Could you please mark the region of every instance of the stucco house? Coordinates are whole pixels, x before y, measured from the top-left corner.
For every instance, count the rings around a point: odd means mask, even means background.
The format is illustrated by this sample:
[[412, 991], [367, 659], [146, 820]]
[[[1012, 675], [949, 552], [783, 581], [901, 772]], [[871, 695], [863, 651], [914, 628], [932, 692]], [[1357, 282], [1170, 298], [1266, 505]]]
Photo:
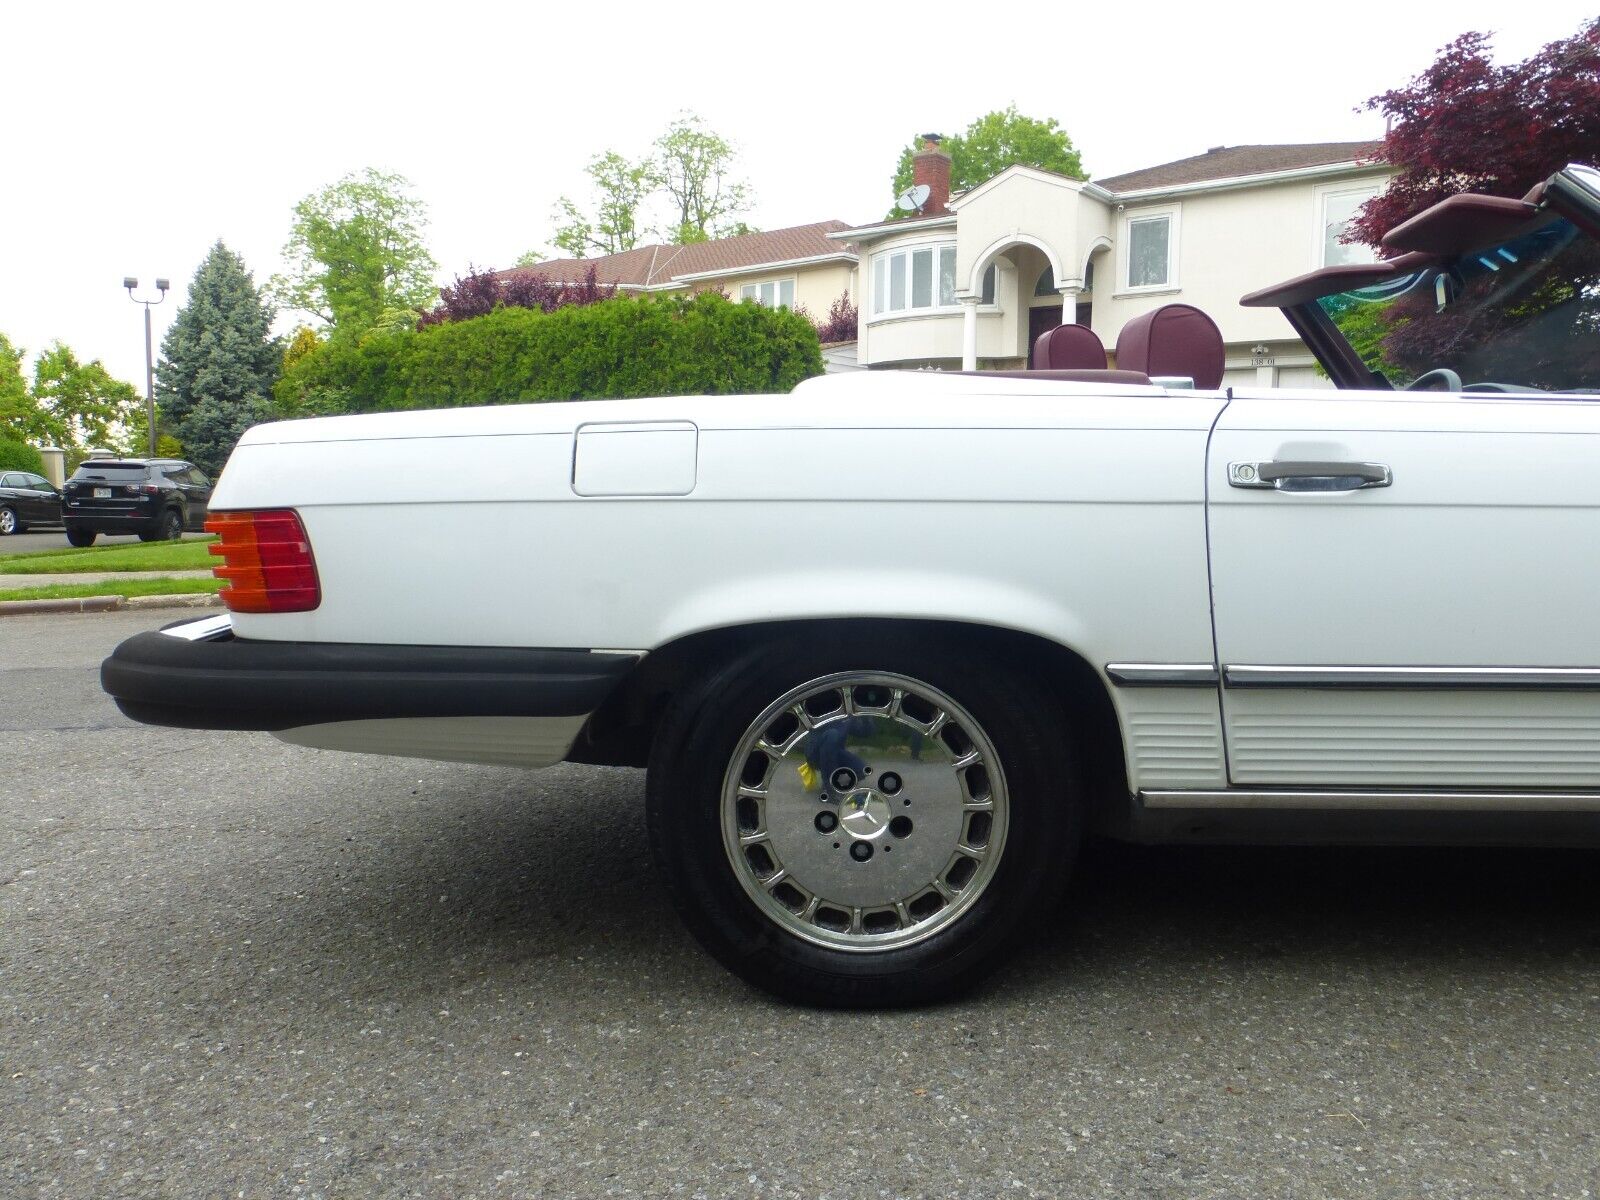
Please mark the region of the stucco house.
[[1126, 321], [1163, 304], [1182, 302], [1201, 308], [1219, 324], [1227, 349], [1225, 383], [1315, 385], [1314, 361], [1277, 310], [1241, 308], [1239, 297], [1265, 284], [1329, 263], [1368, 260], [1370, 251], [1338, 240], [1357, 207], [1381, 188], [1391, 169], [1370, 161], [1379, 142], [1217, 147], [1194, 157], [1100, 180], [1082, 181], [1018, 165], [957, 196], [949, 193], [949, 159], [930, 137], [915, 157], [916, 179], [930, 189], [921, 213], [828, 235], [857, 248], [862, 320], [858, 360], [866, 366], [1019, 367], [1038, 334], [1065, 321], [1090, 326], [1110, 349]]
[[1242, 308], [1239, 297], [1266, 284], [1332, 263], [1370, 260], [1370, 250], [1342, 243], [1339, 236], [1358, 207], [1382, 188], [1392, 169], [1372, 161], [1378, 141], [1215, 147], [1198, 156], [1088, 182], [1019, 164], [960, 194], [951, 194], [950, 159], [931, 135], [914, 157], [915, 180], [928, 188], [920, 212], [853, 228], [837, 220], [681, 247], [654, 245], [596, 259], [562, 259], [526, 268], [559, 282], [581, 280], [592, 265], [601, 281], [635, 293], [717, 287], [732, 296], [772, 304], [800, 304], [818, 318], [847, 290], [861, 311], [853, 364], [869, 368], [1013, 369], [1027, 364], [1031, 344], [1041, 333], [1065, 321], [1086, 325], [1112, 350], [1126, 321], [1167, 303], [1182, 302], [1202, 309], [1217, 322], [1226, 345], [1225, 384], [1317, 386], [1314, 360], [1277, 310]]
[[815, 317], [825, 317], [834, 301], [847, 292], [854, 295], [857, 255], [852, 244], [831, 237], [850, 228], [844, 221], [832, 220], [686, 245], [651, 244], [603, 257], [555, 259], [515, 270], [542, 276], [556, 283], [581, 283], [592, 266], [599, 282], [629, 294], [720, 289], [735, 299], [747, 299], [771, 305], [802, 306]]

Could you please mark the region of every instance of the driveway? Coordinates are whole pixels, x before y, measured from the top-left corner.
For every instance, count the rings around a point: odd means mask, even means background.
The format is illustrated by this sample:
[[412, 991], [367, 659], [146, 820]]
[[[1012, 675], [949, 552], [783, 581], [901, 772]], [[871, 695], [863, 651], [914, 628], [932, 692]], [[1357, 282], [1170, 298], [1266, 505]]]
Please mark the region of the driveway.
[[831, 1014], [787, 1007], [747, 990], [702, 955], [667, 909], [647, 857], [639, 772], [569, 766], [533, 773], [332, 754], [283, 745], [264, 735], [159, 731], [127, 723], [96, 690], [95, 665], [117, 640], [161, 621], [118, 615], [8, 618], [0, 631], [0, 736], [5, 747], [0, 834], [0, 1195], [36, 1197], [140, 1196], [1229, 1197], [1583, 1197], [1594, 1186], [1600, 1131], [1600, 856], [1583, 852], [1098, 850], [1061, 912], [1040, 913], [1038, 945], [978, 996], [921, 1012]]

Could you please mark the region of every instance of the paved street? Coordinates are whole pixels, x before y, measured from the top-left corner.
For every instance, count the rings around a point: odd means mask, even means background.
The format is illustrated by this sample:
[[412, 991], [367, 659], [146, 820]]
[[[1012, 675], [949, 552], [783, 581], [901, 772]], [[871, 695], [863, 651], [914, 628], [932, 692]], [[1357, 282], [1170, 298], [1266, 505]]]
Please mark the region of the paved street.
[[794, 1010], [746, 990], [701, 954], [666, 909], [646, 857], [640, 773], [566, 766], [537, 774], [339, 755], [285, 746], [264, 735], [161, 732], [125, 722], [97, 690], [96, 665], [120, 637], [162, 623], [157, 613], [6, 618], [0, 635], [0, 1196], [81, 1196], [1414, 1197], [1590, 1197], [1600, 1174], [1600, 855], [1550, 852], [1108, 850], [1098, 854], [1061, 913], [1041, 914], [1039, 945], [979, 996], [928, 1011], [855, 1015]]
[[[67, 541], [64, 530], [59, 527], [37, 527], [23, 533], [0, 537], [0, 556], [36, 551], [67, 550], [72, 548]], [[129, 546], [141, 544], [136, 534], [102, 535], [96, 539], [95, 546]], [[200, 532], [184, 534], [185, 539], [201, 538], [208, 535]]]

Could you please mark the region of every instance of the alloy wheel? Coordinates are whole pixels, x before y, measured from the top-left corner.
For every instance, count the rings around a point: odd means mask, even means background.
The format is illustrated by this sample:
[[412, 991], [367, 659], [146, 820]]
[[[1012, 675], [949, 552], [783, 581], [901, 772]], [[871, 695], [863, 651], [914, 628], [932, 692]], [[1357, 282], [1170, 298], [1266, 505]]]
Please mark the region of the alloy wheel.
[[739, 883], [766, 916], [789, 933], [838, 950], [888, 950], [923, 940], [949, 926], [973, 905], [992, 879], [1004, 849], [1009, 804], [999, 757], [983, 729], [954, 699], [923, 682], [893, 673], [846, 672], [813, 680], [776, 698], [744, 731], [725, 775], [721, 811], [724, 848]]

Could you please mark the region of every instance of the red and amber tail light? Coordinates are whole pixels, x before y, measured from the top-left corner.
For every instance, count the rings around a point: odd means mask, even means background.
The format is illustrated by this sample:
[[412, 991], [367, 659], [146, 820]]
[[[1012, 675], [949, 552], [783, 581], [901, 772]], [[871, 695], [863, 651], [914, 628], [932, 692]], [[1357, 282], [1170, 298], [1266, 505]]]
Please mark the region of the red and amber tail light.
[[219, 535], [219, 541], [210, 546], [210, 553], [221, 556], [224, 564], [214, 567], [212, 573], [227, 584], [219, 594], [231, 611], [253, 613], [310, 611], [320, 604], [320, 587], [311, 548], [298, 514], [289, 509], [211, 512], [205, 524], [206, 530]]

